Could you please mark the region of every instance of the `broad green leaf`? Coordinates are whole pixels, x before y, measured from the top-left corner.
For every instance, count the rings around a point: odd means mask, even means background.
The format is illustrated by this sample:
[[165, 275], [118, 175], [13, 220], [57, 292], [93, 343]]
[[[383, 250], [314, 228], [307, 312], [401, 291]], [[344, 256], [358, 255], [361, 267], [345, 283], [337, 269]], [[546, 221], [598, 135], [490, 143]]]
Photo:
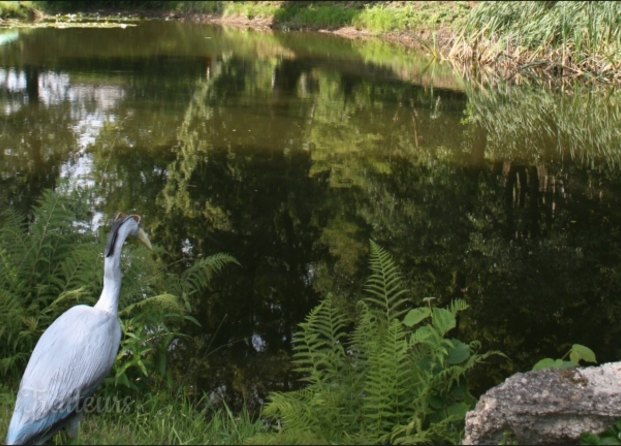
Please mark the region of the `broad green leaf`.
[[465, 417], [467, 411], [469, 410], [470, 406], [463, 402], [459, 402], [461, 403], [456, 403], [452, 405], [447, 408], [447, 413], [450, 415], [456, 415], [460, 417], [461, 418]]
[[430, 309], [426, 307], [418, 308], [409, 311], [403, 320], [403, 324], [409, 327], [416, 325], [426, 318], [430, 316]]
[[435, 345], [435, 344], [439, 343], [441, 337], [436, 329], [428, 325], [423, 326], [418, 328], [412, 335], [410, 341], [410, 345], [414, 345], [417, 343], [423, 343]]
[[456, 319], [454, 315], [448, 310], [441, 308], [434, 308], [432, 316], [432, 322], [434, 326], [442, 336], [447, 332], [456, 326]]
[[438, 410], [443, 408], [444, 407], [444, 403], [442, 399], [436, 396], [430, 396], [429, 399], [429, 403], [432, 408]]
[[553, 360], [552, 358], [546, 358], [541, 360], [533, 366], [533, 371], [537, 370], [553, 368], [554, 369], [564, 369], [574, 367], [577, 365], [571, 361], [564, 361], [560, 359]]
[[555, 362], [555, 368], [564, 369], [575, 367], [576, 367], [576, 363], [575, 363], [571, 361], [563, 361], [559, 359], [558, 358]]
[[554, 361], [553, 368], [563, 368], [564, 361], [561, 359], [557, 359]]
[[449, 341], [453, 344], [453, 348], [449, 350], [447, 361], [449, 365], [458, 364], [464, 361], [470, 357], [470, 346], [456, 339], [450, 339]]
[[596, 363], [596, 357], [593, 351], [587, 347], [579, 344], [573, 344], [572, 347], [571, 354], [575, 353], [578, 355], [579, 359], [585, 361], [585, 362]]
[[580, 444], [583, 445], [597, 445], [601, 444], [598, 436], [588, 432], [583, 432], [580, 436]]
[[532, 370], [533, 371], [551, 368], [554, 368], [555, 364], [555, 360], [551, 358], [544, 358], [536, 363], [533, 367]]

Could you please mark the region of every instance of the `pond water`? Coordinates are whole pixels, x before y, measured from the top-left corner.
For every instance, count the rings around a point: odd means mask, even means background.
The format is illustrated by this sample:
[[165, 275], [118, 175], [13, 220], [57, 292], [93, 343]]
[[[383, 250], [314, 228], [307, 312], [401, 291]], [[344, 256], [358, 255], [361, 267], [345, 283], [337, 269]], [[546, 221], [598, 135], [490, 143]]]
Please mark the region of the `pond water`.
[[370, 238], [390, 251], [399, 264], [414, 306], [430, 295], [441, 305], [462, 296], [472, 307], [464, 312], [455, 335], [465, 341], [480, 340], [484, 350], [501, 349], [511, 360], [494, 360], [471, 378], [477, 394], [513, 372], [529, 370], [543, 356], [561, 357], [574, 342], [590, 346], [600, 362], [620, 360], [621, 274], [620, 94], [613, 90], [597, 92], [578, 87], [566, 92], [525, 85], [484, 87], [463, 81], [449, 66], [432, 63], [423, 55], [377, 41], [353, 41], [317, 34], [256, 32], [174, 22], [148, 21], [123, 29], [41, 29], [1, 31], [0, 64], [0, 206], [28, 210], [45, 188], [55, 187], [62, 178], [97, 188], [93, 225], [105, 224], [119, 210], [139, 213], [153, 243], [162, 247], [167, 263], [225, 251], [236, 257], [242, 266], [227, 268], [202, 299], [197, 317], [202, 328], [187, 327], [195, 341], [176, 373], [212, 395], [224, 395], [233, 406], [261, 403], [269, 390], [295, 389], [297, 376], [290, 368], [290, 342], [297, 325], [328, 291], [350, 304], [360, 297], [366, 276]]

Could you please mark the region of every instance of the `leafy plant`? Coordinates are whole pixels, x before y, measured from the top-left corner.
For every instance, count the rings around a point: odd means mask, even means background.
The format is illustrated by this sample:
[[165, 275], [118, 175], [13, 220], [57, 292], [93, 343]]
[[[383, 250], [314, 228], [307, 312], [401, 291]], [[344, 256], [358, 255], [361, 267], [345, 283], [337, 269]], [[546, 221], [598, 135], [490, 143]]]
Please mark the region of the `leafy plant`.
[[[573, 344], [570, 350], [560, 359], [545, 358], [537, 362], [533, 367], [533, 371], [537, 370], [554, 368], [561, 369], [569, 368], [578, 366], [581, 360], [587, 362], [596, 363], [596, 358], [594, 352], [589, 348], [579, 344]], [[569, 361], [564, 359], [569, 355]]]
[[[73, 191], [45, 191], [29, 219], [8, 208], [0, 214], [0, 373], [10, 380], [17, 381], [38, 338], [54, 319], [70, 307], [79, 303], [95, 304], [101, 291], [103, 262], [101, 253], [106, 234], [97, 234], [90, 229], [89, 202], [91, 190], [77, 189]], [[114, 376], [106, 381], [110, 393], [123, 388], [139, 390], [142, 382], [162, 379], [172, 385], [166, 372], [167, 360], [172, 342], [183, 337], [182, 328], [185, 322], [199, 323], [191, 316], [193, 294], [209, 287], [210, 279], [229, 263], [237, 263], [233, 257], [226, 254], [218, 254], [200, 259], [179, 275], [162, 268], [144, 249], [137, 248], [128, 243], [121, 258], [124, 276], [119, 308], [123, 331], [121, 349], [115, 365]]]
[[605, 431], [599, 434], [594, 434], [587, 432], [583, 432], [580, 437], [580, 445], [621, 445], [621, 419], [615, 422], [615, 424]]
[[[451, 51], [451, 58], [480, 66], [487, 66], [507, 77], [507, 69], [512, 71], [511, 77], [527, 72], [530, 77], [582, 78], [586, 81], [618, 82], [620, 78], [617, 69], [621, 45], [620, 17], [621, 5], [617, 2], [548, 2], [544, 1], [524, 3], [515, 1], [500, 2], [484, 0], [471, 10], [467, 20]], [[471, 68], [461, 66], [467, 71]]]
[[294, 340], [294, 365], [308, 386], [298, 391], [272, 393], [262, 415], [276, 422], [271, 432], [253, 437], [251, 441], [259, 443], [428, 443], [432, 442], [455, 443], [460, 442], [465, 413], [476, 401], [468, 391], [465, 375], [475, 365], [496, 352], [478, 354], [479, 342], [468, 344], [445, 336], [456, 326], [456, 314], [468, 308], [464, 300], [454, 300], [447, 309], [431, 307], [431, 298], [424, 307], [411, 309], [411, 301], [402, 285], [396, 265], [389, 253], [371, 241], [370, 267], [372, 272], [366, 286], [367, 295], [358, 305], [358, 316], [355, 321], [342, 311], [330, 294], [310, 312]]

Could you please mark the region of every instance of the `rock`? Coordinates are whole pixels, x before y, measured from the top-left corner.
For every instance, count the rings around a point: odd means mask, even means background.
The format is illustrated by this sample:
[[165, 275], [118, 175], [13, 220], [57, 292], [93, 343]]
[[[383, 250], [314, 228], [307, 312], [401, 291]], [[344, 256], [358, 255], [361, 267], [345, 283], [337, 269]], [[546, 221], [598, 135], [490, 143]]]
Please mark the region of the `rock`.
[[517, 374], [509, 378], [502, 384], [491, 389], [482, 396], [474, 409], [466, 414], [465, 436], [462, 444], [500, 444], [506, 432], [511, 434], [508, 440], [523, 444], [579, 444], [579, 438], [582, 432], [586, 431], [597, 434], [604, 431], [614, 424], [621, 416], [621, 361], [596, 367], [562, 369], [549, 369]]

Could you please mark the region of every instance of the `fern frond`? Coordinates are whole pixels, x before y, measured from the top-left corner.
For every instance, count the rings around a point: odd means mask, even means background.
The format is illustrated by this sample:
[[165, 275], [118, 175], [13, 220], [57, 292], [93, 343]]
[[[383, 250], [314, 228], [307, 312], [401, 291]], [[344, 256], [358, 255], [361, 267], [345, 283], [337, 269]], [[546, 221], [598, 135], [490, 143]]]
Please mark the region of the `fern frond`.
[[465, 375], [475, 365], [494, 352], [483, 355], [476, 353], [480, 345], [474, 342], [469, 345], [457, 340], [443, 337], [456, 325], [456, 313], [468, 308], [464, 300], [455, 300], [448, 309], [426, 307], [413, 310], [413, 315], [405, 322], [401, 316], [408, 310], [394, 262], [386, 251], [371, 241], [371, 276], [365, 288], [370, 295], [357, 304], [358, 316], [353, 333], [348, 336], [346, 330], [350, 320], [339, 312], [329, 296], [312, 310], [294, 338], [294, 365], [308, 386], [302, 391], [274, 394], [264, 413], [279, 421], [278, 433], [254, 438], [263, 443], [289, 443], [301, 439], [306, 442], [319, 440], [323, 443], [459, 443], [465, 414], [474, 401], [467, 388]]
[[201, 290], [208, 289], [214, 274], [218, 273], [227, 265], [232, 263], [241, 266], [237, 260], [231, 255], [224, 253], [218, 253], [213, 255], [197, 260], [193, 265], [182, 273], [180, 281], [181, 289], [189, 295]]
[[65, 257], [59, 264], [50, 277], [50, 282], [56, 286], [53, 294], [61, 294], [74, 289], [83, 289], [84, 295], [97, 296], [101, 288], [102, 279], [103, 261], [101, 257], [101, 246], [94, 243], [80, 243], [71, 248]]
[[310, 430], [307, 427], [315, 425], [317, 420], [309, 406], [308, 402], [313, 399], [313, 393], [307, 389], [303, 390], [284, 393], [278, 392], [274, 392], [270, 394], [268, 402], [265, 407], [263, 413], [266, 417], [276, 419], [281, 419], [288, 429], [298, 431]]
[[456, 315], [458, 312], [463, 311], [469, 308], [469, 306], [464, 299], [456, 299], [452, 300], [449, 306], [449, 311]]
[[85, 287], [80, 287], [80, 288], [73, 290], [68, 291], [61, 293], [59, 297], [52, 302], [43, 312], [47, 313], [59, 314], [63, 312], [71, 306], [75, 305], [76, 303], [83, 302], [88, 295]]
[[411, 396], [403, 391], [410, 388], [411, 374], [408, 366], [408, 345], [405, 331], [402, 324], [394, 319], [384, 334], [379, 336], [377, 342], [368, 344], [373, 349], [368, 352], [368, 359], [366, 365], [366, 379], [364, 383], [363, 393], [366, 395], [363, 401], [363, 410], [365, 414], [366, 432], [372, 432], [379, 438], [390, 434], [393, 426], [404, 421], [409, 415]]
[[294, 361], [295, 371], [306, 374], [303, 380], [312, 383], [320, 383], [336, 379], [343, 373], [343, 369], [347, 367], [346, 355], [344, 347], [344, 339], [346, 335], [344, 329], [349, 322], [348, 318], [335, 306], [330, 295], [313, 309], [304, 322], [299, 324], [301, 328], [294, 337], [293, 341]]
[[406, 292], [402, 285], [400, 275], [392, 257], [388, 252], [371, 240], [370, 242], [371, 252], [369, 263], [372, 273], [367, 282], [365, 289], [370, 295], [363, 300], [381, 310], [385, 317], [385, 322], [388, 323], [393, 319], [402, 317], [408, 310], [407, 305], [408, 299], [403, 297]]
[[149, 311], [160, 313], [162, 314], [167, 313], [184, 313], [185, 309], [179, 301], [178, 296], [166, 293], [144, 299], [129, 305], [119, 311], [119, 317], [125, 317], [129, 316], [136, 310], [144, 310], [145, 307], [149, 307]]

